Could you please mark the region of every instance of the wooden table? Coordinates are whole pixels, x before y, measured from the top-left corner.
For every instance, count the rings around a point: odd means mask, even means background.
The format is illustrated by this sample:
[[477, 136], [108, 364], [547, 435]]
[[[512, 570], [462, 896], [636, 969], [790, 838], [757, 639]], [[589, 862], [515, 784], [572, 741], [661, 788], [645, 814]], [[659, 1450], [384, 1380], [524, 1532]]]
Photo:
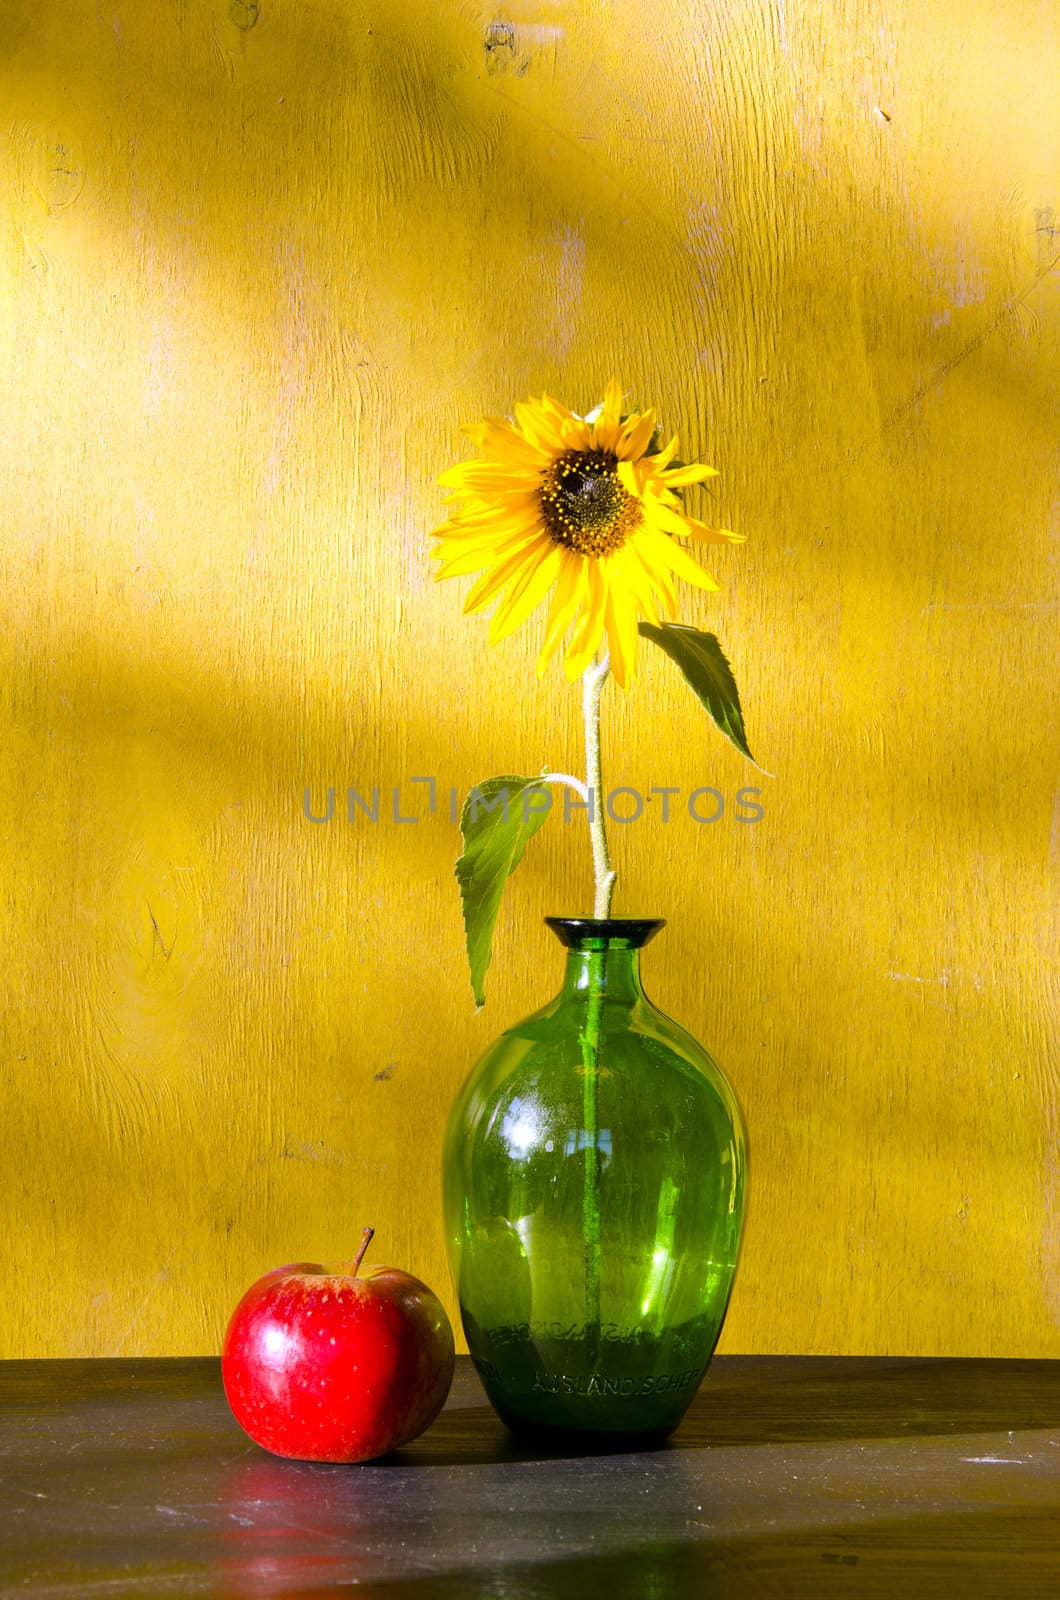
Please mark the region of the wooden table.
[[517, 1448], [494, 1416], [465, 1357], [443, 1416], [423, 1438], [387, 1461], [349, 1468], [281, 1462], [251, 1445], [228, 1414], [215, 1360], [26, 1361], [0, 1364], [0, 1594], [60, 1597], [209, 1595], [239, 1597], [329, 1596], [347, 1591], [414, 1600], [586, 1600], [785, 1597], [878, 1596], [887, 1600], [1060, 1597], [1060, 1362], [730, 1357], [717, 1359], [688, 1417], [667, 1447], [651, 1452], [589, 1455]]

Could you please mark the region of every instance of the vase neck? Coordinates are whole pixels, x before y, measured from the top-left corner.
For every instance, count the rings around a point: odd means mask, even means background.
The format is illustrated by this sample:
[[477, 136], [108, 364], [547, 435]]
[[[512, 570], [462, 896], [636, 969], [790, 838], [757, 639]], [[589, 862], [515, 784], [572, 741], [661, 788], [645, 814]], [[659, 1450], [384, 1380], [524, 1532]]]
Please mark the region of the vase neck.
[[639, 967], [639, 950], [608, 949], [603, 951], [587, 951], [571, 949], [568, 953], [562, 992], [562, 998], [586, 1000], [594, 993], [611, 1000], [632, 1002], [643, 996]]
[[643, 997], [640, 973], [640, 950], [664, 924], [657, 920], [610, 919], [606, 920], [546, 918], [547, 923], [567, 947], [568, 953], [562, 993], [563, 998], [586, 999], [595, 993], [611, 1000], [631, 1002]]

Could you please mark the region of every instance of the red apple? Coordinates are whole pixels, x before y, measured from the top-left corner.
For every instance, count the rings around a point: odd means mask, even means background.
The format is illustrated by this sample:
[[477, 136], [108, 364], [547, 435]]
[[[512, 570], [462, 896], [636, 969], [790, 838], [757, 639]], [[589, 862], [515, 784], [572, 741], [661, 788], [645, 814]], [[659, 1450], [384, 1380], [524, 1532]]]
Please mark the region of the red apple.
[[222, 1353], [222, 1379], [235, 1418], [254, 1441], [278, 1455], [305, 1460], [352, 1463], [373, 1459], [405, 1444], [425, 1430], [441, 1410], [450, 1389], [454, 1367], [454, 1339], [448, 1316], [434, 1293], [419, 1280], [394, 1268], [377, 1267], [356, 1275], [373, 1231], [366, 1228], [360, 1252], [350, 1267], [334, 1269], [303, 1263], [282, 1267], [263, 1276], [244, 1294], [228, 1325]]

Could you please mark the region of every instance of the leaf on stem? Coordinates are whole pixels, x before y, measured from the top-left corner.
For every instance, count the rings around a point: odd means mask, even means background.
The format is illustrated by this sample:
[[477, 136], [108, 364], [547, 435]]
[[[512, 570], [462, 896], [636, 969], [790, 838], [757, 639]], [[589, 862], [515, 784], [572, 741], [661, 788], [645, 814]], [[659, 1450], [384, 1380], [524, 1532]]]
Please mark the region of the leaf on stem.
[[528, 840], [541, 828], [551, 806], [551, 793], [539, 777], [497, 776], [473, 786], [463, 806], [460, 825], [464, 849], [455, 867], [461, 894], [471, 983], [477, 1007], [484, 1005], [484, 978], [492, 956], [492, 939], [505, 884], [521, 861]]
[[654, 643], [673, 660], [719, 729], [744, 756], [758, 766], [748, 747], [736, 682], [716, 636], [687, 625], [666, 623], [656, 626], [642, 621], [639, 625], [640, 634]]

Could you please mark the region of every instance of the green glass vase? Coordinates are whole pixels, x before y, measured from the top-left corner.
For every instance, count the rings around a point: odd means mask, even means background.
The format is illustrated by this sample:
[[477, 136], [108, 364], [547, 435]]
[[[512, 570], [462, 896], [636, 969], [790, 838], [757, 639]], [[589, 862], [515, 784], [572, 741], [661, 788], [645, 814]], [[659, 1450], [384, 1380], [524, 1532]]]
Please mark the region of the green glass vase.
[[661, 1439], [675, 1427], [696, 1393], [720, 1334], [736, 1269], [744, 1205], [745, 1143], [741, 1116], [733, 1091], [706, 1050], [646, 998], [639, 974], [640, 950], [663, 924], [659, 921], [547, 918], [568, 951], [563, 987], [551, 1003], [501, 1034], [474, 1066], [456, 1099], [447, 1127], [443, 1163], [445, 1217], [450, 1264], [471, 1355], [495, 1410], [513, 1431]]

